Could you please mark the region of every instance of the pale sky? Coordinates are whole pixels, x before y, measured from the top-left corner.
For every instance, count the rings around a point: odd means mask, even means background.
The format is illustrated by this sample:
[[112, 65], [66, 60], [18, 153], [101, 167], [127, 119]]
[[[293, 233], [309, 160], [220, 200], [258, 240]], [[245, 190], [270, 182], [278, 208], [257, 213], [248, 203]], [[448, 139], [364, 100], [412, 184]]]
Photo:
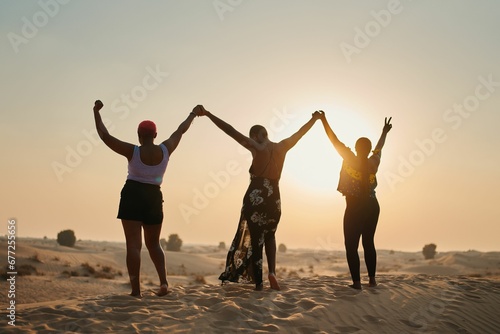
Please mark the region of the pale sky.
[[[352, 148], [357, 137], [367, 136], [376, 144], [387, 116], [393, 116], [393, 128], [387, 138], [378, 175], [377, 195], [382, 209], [375, 239], [378, 249], [417, 251], [430, 242], [437, 244], [437, 250], [500, 250], [500, 212], [498, 204], [500, 145], [500, 39], [499, 1], [411, 1], [251, 0], [115, 1], [0, 1], [0, 87], [1, 95], [0, 134], [2, 142], [0, 213], [6, 235], [8, 219], [16, 218], [18, 237], [56, 237], [59, 230], [73, 229], [78, 239], [124, 241], [121, 223], [116, 217], [120, 192], [127, 175], [127, 160], [108, 149], [95, 135], [92, 108], [96, 98], [105, 103], [101, 115], [107, 120], [110, 132], [119, 139], [137, 144], [136, 127], [145, 118], [158, 123], [158, 143], [169, 137], [196, 104], [201, 104], [245, 134], [254, 123], [266, 126], [274, 142], [292, 135], [317, 110], [322, 108], [339, 139]], [[236, 230], [243, 196], [248, 184], [249, 155], [206, 118], [197, 118], [172, 156], [162, 185], [165, 216], [162, 237], [177, 233], [186, 244], [230, 244]], [[318, 122], [288, 154], [281, 180], [282, 214], [276, 240], [290, 248], [343, 249], [342, 219], [345, 207], [344, 197], [336, 190], [342, 162]]]

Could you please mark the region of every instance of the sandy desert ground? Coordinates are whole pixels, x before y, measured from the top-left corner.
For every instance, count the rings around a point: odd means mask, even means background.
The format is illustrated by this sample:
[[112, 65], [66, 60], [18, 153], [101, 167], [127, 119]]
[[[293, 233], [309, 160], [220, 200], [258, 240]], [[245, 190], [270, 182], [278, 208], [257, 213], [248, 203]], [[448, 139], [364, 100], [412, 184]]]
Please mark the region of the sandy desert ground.
[[[433, 260], [425, 260], [421, 251], [409, 252], [379, 250], [378, 274], [379, 286], [356, 291], [347, 286], [350, 282], [343, 251], [310, 250], [289, 250], [278, 254], [278, 274], [282, 287], [281, 291], [270, 290], [267, 283], [263, 292], [253, 291], [253, 285], [229, 284], [221, 286], [218, 277], [223, 268], [226, 252], [215, 246], [183, 246], [181, 252], [166, 252], [168, 275], [171, 292], [165, 297], [155, 297], [153, 290], [157, 288], [158, 280], [147, 251], [143, 250], [142, 277], [143, 299], [128, 297], [129, 289], [126, 267], [124, 243], [80, 241], [72, 248], [58, 245], [55, 240], [33, 239], [17, 239], [15, 281], [9, 280], [8, 269], [4, 265], [0, 295], [4, 311], [0, 327], [2, 332], [15, 333], [53, 333], [70, 332], [93, 333], [372, 333], [500, 333], [500, 252], [439, 252]], [[7, 264], [7, 241], [4, 237], [0, 242], [0, 262]], [[9, 316], [12, 312], [5, 309], [15, 300], [15, 323]]]

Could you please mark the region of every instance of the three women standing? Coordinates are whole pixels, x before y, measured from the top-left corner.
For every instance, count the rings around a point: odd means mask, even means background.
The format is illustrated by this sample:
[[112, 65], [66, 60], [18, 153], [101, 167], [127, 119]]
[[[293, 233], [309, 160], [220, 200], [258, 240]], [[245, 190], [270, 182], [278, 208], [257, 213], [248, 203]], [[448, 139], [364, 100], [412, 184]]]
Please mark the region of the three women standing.
[[94, 115], [97, 132], [105, 144], [115, 152], [126, 157], [128, 161], [128, 173], [127, 180], [122, 190], [118, 215], [122, 222], [126, 240], [127, 253], [126, 260], [133, 296], [141, 296], [140, 281], [140, 267], [143, 230], [146, 247], [159, 275], [160, 285], [157, 295], [161, 296], [168, 293], [168, 284], [166, 274], [165, 256], [159, 242], [163, 218], [161, 184], [169, 159], [196, 116], [206, 116], [218, 127], [250, 152], [253, 158], [250, 170], [250, 184], [244, 196], [238, 228], [227, 256], [225, 271], [219, 276], [219, 280], [237, 282], [241, 281], [254, 283], [257, 291], [263, 289], [262, 267], [264, 247], [268, 264], [268, 278], [272, 289], [281, 290], [276, 275], [276, 245], [275, 234], [281, 215], [281, 205], [279, 182], [287, 152], [308, 132], [316, 121], [320, 119], [331, 142], [344, 160], [342, 167], [338, 189], [346, 198], [347, 206], [344, 217], [344, 233], [347, 259], [353, 282], [352, 288], [361, 289], [358, 249], [359, 240], [362, 235], [370, 286], [375, 286], [376, 252], [373, 240], [380, 210], [375, 194], [376, 174], [386, 137], [392, 126], [386, 119], [381, 137], [370, 158], [371, 142], [366, 138], [360, 138], [356, 144], [356, 155], [339, 140], [329, 125], [323, 111], [314, 112], [310, 120], [291, 136], [277, 143], [269, 140], [266, 129], [261, 125], [251, 127], [248, 138], [200, 105], [196, 106], [186, 119], [170, 137], [159, 145], [153, 144], [157, 134], [155, 124], [149, 120], [139, 123], [138, 132], [139, 146], [121, 141], [109, 134], [99, 113], [103, 105], [101, 101], [95, 101]]

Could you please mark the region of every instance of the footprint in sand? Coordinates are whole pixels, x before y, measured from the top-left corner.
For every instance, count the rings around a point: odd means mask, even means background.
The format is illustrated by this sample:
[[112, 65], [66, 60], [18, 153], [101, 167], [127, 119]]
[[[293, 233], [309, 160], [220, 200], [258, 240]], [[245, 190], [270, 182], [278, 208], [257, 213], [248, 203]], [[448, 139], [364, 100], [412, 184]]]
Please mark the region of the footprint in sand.
[[386, 322], [383, 318], [379, 318], [374, 316], [368, 315], [364, 315], [366, 316], [362, 316], [362, 319], [366, 322], [370, 323], [374, 323], [381, 324]]
[[410, 327], [415, 328], [421, 328], [424, 326], [420, 324], [419, 324], [406, 320], [400, 320], [402, 323]]

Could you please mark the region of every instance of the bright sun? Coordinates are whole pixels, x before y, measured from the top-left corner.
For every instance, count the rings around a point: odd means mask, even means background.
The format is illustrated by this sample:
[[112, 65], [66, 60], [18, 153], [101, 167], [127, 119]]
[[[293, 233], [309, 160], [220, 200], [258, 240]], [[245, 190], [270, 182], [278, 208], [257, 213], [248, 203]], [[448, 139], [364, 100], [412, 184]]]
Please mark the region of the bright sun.
[[[313, 127], [287, 155], [283, 175], [289, 181], [308, 192], [329, 192], [336, 191], [342, 160], [326, 135], [322, 124], [319, 120]], [[376, 136], [377, 131], [375, 124], [370, 124], [368, 120], [363, 120], [356, 114], [343, 111], [336, 111], [332, 109], [334, 111], [325, 111], [328, 122], [339, 139], [347, 146], [354, 150], [355, 141], [360, 137], [367, 137], [372, 141], [372, 145], [375, 146], [378, 139]]]

